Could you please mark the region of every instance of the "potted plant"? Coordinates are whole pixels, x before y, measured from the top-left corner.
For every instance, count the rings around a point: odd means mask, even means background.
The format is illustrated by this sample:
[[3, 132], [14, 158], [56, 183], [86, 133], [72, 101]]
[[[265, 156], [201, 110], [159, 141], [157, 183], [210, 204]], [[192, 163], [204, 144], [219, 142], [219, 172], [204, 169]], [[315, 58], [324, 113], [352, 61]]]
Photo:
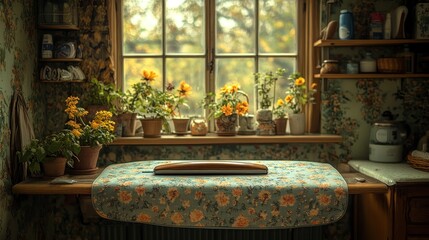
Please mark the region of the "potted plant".
[[182, 80], [179, 85], [174, 92], [174, 86], [171, 82], [166, 86], [168, 97], [168, 102], [167, 104], [169, 108], [170, 114], [173, 122], [176, 135], [183, 135], [187, 134], [187, 131], [189, 122], [189, 118], [182, 116], [181, 108], [185, 107], [189, 109], [189, 105], [187, 103], [187, 98], [190, 96], [192, 88], [189, 84]]
[[305, 104], [314, 102], [314, 95], [316, 92], [317, 83], [313, 83], [309, 89], [307, 89], [306, 82], [305, 78], [299, 73], [293, 73], [288, 77], [289, 83], [289, 87], [286, 91], [286, 96], [285, 101], [286, 105], [292, 112], [288, 114], [289, 116], [289, 121], [291, 134], [303, 134], [305, 131], [305, 114], [304, 116]]
[[275, 73], [271, 72], [261, 73], [255, 73], [255, 82], [257, 87], [259, 106], [259, 108], [256, 114], [256, 121], [258, 122], [257, 133], [259, 135], [275, 135], [275, 128], [274, 124], [272, 120], [272, 109], [269, 109], [272, 107], [275, 96], [275, 92], [276, 82], [287, 70], [279, 68]]
[[28, 164], [28, 169], [32, 175], [38, 175], [41, 171], [41, 164], [42, 166], [44, 175], [48, 177], [56, 177], [64, 175], [66, 164], [73, 167], [73, 158], [80, 152], [80, 145], [76, 137], [69, 130], [64, 130], [59, 132], [51, 134], [42, 139], [33, 139], [23, 152], [18, 153], [20, 161]]
[[[248, 111], [248, 96], [244, 91], [240, 90], [240, 86], [237, 84], [225, 84], [221, 89], [218, 97], [213, 93], [208, 93], [205, 98], [202, 105], [210, 110], [209, 118], [214, 117], [217, 129], [217, 134], [221, 136], [233, 136], [237, 134], [236, 130], [237, 122], [237, 115], [245, 115]], [[242, 99], [244, 96], [245, 100]]]
[[68, 120], [66, 123], [66, 127], [70, 129], [71, 133], [78, 139], [81, 149], [74, 164], [72, 171], [76, 174], [90, 174], [96, 171], [96, 165], [98, 158], [99, 151], [101, 150], [103, 144], [111, 143], [115, 138], [114, 129], [115, 122], [111, 120], [113, 114], [109, 111], [96, 111], [94, 118], [90, 121], [85, 121], [85, 117], [89, 112], [83, 108], [78, 107], [79, 97], [71, 96], [66, 99], [66, 107], [65, 111], [68, 116]]
[[138, 115], [142, 117], [140, 120], [142, 125], [143, 131], [143, 137], [160, 137], [163, 124], [166, 118], [170, 113], [170, 109], [168, 105], [169, 101], [169, 95], [161, 90], [154, 88], [151, 84], [157, 76], [156, 72], [143, 70], [141, 81], [137, 83], [132, 86], [133, 90], [132, 96], [130, 98], [135, 106], [136, 111]]
[[283, 99], [279, 98], [274, 106], [273, 111], [274, 117], [275, 115], [274, 121], [275, 123], [276, 135], [284, 135], [286, 132], [286, 127], [287, 123], [286, 112], [287, 108], [285, 103]]

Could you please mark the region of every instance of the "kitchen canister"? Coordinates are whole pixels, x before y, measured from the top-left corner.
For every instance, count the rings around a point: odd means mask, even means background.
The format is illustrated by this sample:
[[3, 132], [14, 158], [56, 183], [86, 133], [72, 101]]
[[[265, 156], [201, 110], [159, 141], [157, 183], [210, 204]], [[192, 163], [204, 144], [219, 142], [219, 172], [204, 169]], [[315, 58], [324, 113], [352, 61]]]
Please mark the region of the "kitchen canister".
[[338, 60], [324, 60], [322, 67], [320, 71], [321, 74], [334, 73], [339, 73], [339, 64]]
[[377, 71], [377, 66], [376, 61], [373, 57], [372, 59], [372, 54], [369, 52], [367, 52], [365, 56], [360, 62], [359, 69], [360, 67], [360, 72], [365, 73], [373, 73]]
[[346, 10], [342, 10], [340, 11], [339, 24], [339, 37], [342, 41], [343, 40], [353, 39], [354, 31], [353, 15], [350, 11]]
[[52, 35], [50, 34], [45, 34], [43, 35], [42, 44], [42, 58], [52, 58], [53, 56], [53, 44]]

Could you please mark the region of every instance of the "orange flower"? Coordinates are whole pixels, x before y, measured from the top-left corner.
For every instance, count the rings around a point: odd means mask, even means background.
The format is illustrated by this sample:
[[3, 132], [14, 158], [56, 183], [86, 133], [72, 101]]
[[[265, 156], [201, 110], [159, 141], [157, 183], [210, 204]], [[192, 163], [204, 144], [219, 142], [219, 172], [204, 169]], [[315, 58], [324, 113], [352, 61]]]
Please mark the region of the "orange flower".
[[190, 215], [189, 215], [191, 223], [192, 222], [197, 222], [201, 221], [204, 217], [204, 215], [202, 211], [197, 209], [196, 209], [192, 211], [191, 211]]
[[300, 86], [304, 84], [305, 84], [305, 79], [302, 77], [300, 77], [295, 80], [295, 85]]
[[151, 218], [148, 214], [142, 213], [137, 216], [137, 221], [140, 222], [145, 223], [149, 223], [151, 222]]
[[122, 203], [123, 203], [127, 204], [131, 202], [132, 198], [132, 196], [130, 192], [126, 191], [120, 191], [118, 194], [119, 201]]
[[292, 101], [293, 100], [293, 96], [291, 95], [287, 95], [285, 99], [285, 102], [288, 103]]
[[248, 103], [245, 101], [241, 103], [238, 103], [236, 109], [238, 114], [242, 116], [246, 114], [248, 111]]
[[158, 75], [154, 72], [153, 71], [149, 71], [143, 70], [142, 74], [143, 80], [149, 81], [153, 81], [157, 76]]
[[325, 194], [320, 194], [322, 195], [318, 196], [318, 202], [323, 206], [327, 206], [329, 205], [331, 201], [331, 197]]
[[232, 115], [233, 112], [231, 107], [230, 104], [227, 104], [225, 107], [225, 105], [221, 107], [221, 110], [224, 115], [228, 116]]
[[280, 202], [280, 206], [294, 206], [295, 202], [295, 196], [291, 194], [286, 194], [282, 196], [281, 195]]
[[178, 188], [170, 188], [169, 190], [168, 188], [167, 195], [168, 199], [173, 202], [180, 194], [178, 190], [176, 189]]
[[219, 206], [221, 207], [225, 206], [229, 204], [229, 197], [222, 192], [221, 192], [217, 194], [216, 193], [215, 198]]
[[179, 95], [181, 97], [185, 97], [190, 95], [191, 93], [192, 87], [184, 81], [181, 81], [178, 89]]
[[259, 192], [258, 196], [259, 200], [263, 202], [264, 203], [266, 203], [271, 197], [271, 195], [269, 191], [263, 190], [260, 192]]
[[317, 85], [317, 83], [312, 83], [311, 85], [311, 89], [316, 89]]
[[234, 221], [233, 225], [231, 226], [235, 227], [239, 227], [243, 228], [248, 226], [249, 224], [249, 219], [248, 219], [242, 215], [239, 215]]
[[182, 224], [184, 221], [182, 214], [181, 214], [177, 212], [176, 212], [172, 214], [170, 218], [173, 223], [176, 224]]

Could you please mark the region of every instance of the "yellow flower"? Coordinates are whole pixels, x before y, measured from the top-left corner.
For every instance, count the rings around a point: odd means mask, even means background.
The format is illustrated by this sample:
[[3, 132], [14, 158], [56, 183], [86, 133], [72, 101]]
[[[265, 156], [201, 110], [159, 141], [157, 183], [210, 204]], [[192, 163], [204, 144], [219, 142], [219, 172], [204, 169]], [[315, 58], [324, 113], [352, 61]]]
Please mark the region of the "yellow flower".
[[79, 138], [80, 137], [82, 133], [80, 129], [74, 129], [71, 131], [73, 135]]
[[178, 89], [179, 93], [180, 98], [181, 97], [185, 97], [190, 95], [191, 93], [192, 87], [184, 81], [181, 81]]
[[278, 99], [277, 102], [277, 106], [283, 106], [284, 105], [284, 101], [282, 99]]
[[226, 115], [227, 116], [228, 116], [232, 115], [232, 109], [230, 105], [231, 104], [228, 104], [221, 107], [221, 109], [222, 113]]
[[240, 88], [241, 87], [237, 84], [233, 84], [232, 86], [231, 84], [229, 91], [230, 89], [230, 93], [234, 93], [238, 92], [238, 91]]
[[142, 74], [143, 80], [149, 81], [153, 81], [157, 76], [158, 75], [154, 72], [153, 71], [149, 71], [143, 70]]
[[295, 80], [295, 85], [300, 86], [304, 84], [305, 84], [305, 79], [302, 77], [300, 77]]
[[313, 83], [312, 82], [311, 89], [316, 89], [317, 85], [317, 83]]
[[287, 97], [286, 95], [285, 102], [287, 103], [291, 102], [293, 100], [293, 96], [292, 95], [288, 95]]

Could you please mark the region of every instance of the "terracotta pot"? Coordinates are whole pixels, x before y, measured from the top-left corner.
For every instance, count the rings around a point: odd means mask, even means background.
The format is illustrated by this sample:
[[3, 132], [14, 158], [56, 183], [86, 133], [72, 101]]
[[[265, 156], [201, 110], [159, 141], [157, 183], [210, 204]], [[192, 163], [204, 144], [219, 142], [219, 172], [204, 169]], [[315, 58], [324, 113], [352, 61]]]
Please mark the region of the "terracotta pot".
[[228, 116], [222, 115], [218, 118], [215, 119], [215, 121], [217, 129], [216, 133], [220, 136], [235, 136], [237, 133], [236, 129], [237, 127], [237, 114], [233, 114]]
[[287, 118], [278, 118], [273, 121], [275, 121], [276, 135], [285, 135], [286, 133]]
[[84, 172], [85, 171], [91, 171], [97, 168], [97, 163], [99, 155], [99, 153], [102, 147], [102, 145], [98, 145], [100, 146], [89, 147], [91, 146], [81, 146], [81, 150], [77, 156], [77, 158], [74, 162], [73, 167], [73, 171], [75, 172], [80, 171]]
[[188, 132], [189, 123], [189, 119], [187, 118], [174, 118], [172, 119], [174, 126], [175, 131], [174, 129], [176, 135], [186, 135]]
[[58, 177], [64, 175], [65, 171], [65, 167], [66, 165], [67, 159], [63, 157], [54, 157], [50, 158], [47, 158], [42, 164], [43, 169], [45, 177]]
[[301, 135], [305, 133], [305, 114], [303, 113], [298, 113], [296, 114], [289, 114], [289, 118], [288, 116], [289, 121], [290, 133], [293, 135]]
[[143, 133], [143, 137], [150, 138], [157, 138], [161, 137], [161, 133], [163, 122], [163, 120], [161, 119], [140, 119], [142, 125]]

